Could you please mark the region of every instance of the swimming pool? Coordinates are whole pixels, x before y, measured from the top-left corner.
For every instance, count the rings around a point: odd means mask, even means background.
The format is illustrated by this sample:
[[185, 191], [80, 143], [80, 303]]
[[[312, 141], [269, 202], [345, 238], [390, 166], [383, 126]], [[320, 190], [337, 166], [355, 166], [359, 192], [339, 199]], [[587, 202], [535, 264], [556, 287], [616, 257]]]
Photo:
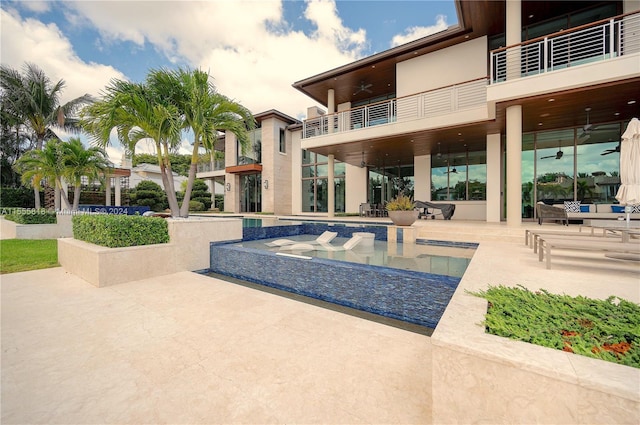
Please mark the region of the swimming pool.
[[[423, 242], [405, 246], [400, 243], [386, 243], [386, 227], [352, 227], [344, 225], [336, 226], [330, 224], [304, 223], [303, 224], [256, 228], [245, 228], [246, 233], [242, 241], [211, 244], [210, 272], [293, 293], [428, 328], [435, 328], [458, 284], [475, 248], [476, 244], [439, 244], [440, 249], [449, 250], [455, 248], [467, 251], [463, 261], [442, 259], [427, 258], [425, 250], [434, 249], [431, 243]], [[366, 255], [362, 250], [354, 250], [342, 259], [326, 256], [284, 256], [262, 247], [267, 240], [278, 238], [301, 238], [311, 239], [328, 229], [338, 232], [338, 238], [348, 238], [355, 232], [370, 232], [376, 234], [376, 245], [382, 244], [385, 254]], [[396, 263], [402, 263], [401, 267], [392, 267], [365, 260], [381, 255]], [[349, 255], [364, 258], [363, 262], [353, 262]], [[422, 266], [415, 266], [420, 259], [424, 261]], [[447, 275], [452, 269], [458, 271], [453, 275]], [[333, 244], [338, 245], [341, 239], [336, 239]]]

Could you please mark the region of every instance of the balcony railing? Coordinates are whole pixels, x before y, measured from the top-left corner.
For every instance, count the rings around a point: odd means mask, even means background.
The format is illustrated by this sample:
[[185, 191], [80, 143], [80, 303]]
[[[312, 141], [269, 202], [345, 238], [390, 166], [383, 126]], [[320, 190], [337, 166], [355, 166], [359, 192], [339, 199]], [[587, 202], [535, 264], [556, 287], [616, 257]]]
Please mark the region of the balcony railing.
[[207, 163], [201, 163], [197, 165], [197, 172], [205, 172], [218, 171], [225, 170], [225, 161], [223, 160], [217, 160], [212, 163], [211, 162]]
[[486, 103], [486, 94], [487, 78], [482, 78], [467, 82], [399, 98], [376, 103], [332, 114], [305, 120], [303, 124], [303, 138], [307, 138], [329, 134], [362, 129], [363, 128], [436, 116], [472, 108]]
[[491, 84], [528, 76], [540, 74], [596, 61], [601, 61], [633, 53], [640, 52], [640, 12], [635, 12], [603, 21], [596, 22], [535, 39], [516, 45], [491, 51], [491, 72], [490, 76]]

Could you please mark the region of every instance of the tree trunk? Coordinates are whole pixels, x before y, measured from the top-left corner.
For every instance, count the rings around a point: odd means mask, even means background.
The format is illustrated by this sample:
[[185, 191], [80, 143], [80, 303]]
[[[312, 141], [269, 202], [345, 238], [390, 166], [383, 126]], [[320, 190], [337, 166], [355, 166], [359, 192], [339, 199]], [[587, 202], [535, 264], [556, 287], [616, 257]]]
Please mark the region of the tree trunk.
[[199, 138], [198, 134], [194, 134], [194, 141], [193, 150], [186, 188], [180, 213], [181, 217], [188, 217], [189, 213], [189, 206], [190, 198], [192, 190], [196, 175], [198, 158], [199, 142]]
[[41, 207], [39, 191], [40, 190], [36, 187], [34, 187], [35, 206], [35, 209], [40, 209]]
[[156, 150], [158, 158], [158, 162], [160, 167], [162, 180], [172, 217], [179, 217], [180, 213], [174, 186], [173, 178], [170, 165], [170, 161], [168, 161], [168, 146], [167, 148], [166, 163], [165, 160], [165, 156], [162, 151], [162, 146], [160, 143], [156, 143]]
[[197, 167], [197, 164], [192, 162], [190, 166], [189, 173], [182, 206], [180, 212], [180, 217], [188, 217], [189, 213], [189, 206], [190, 198], [193, 186], [195, 179]]
[[[41, 206], [39, 191], [39, 188], [35, 187], [34, 186], [35, 208], [40, 210]], [[40, 136], [41, 135], [38, 135], [36, 141], [36, 150], [41, 150], [43, 145], [44, 135]]]
[[74, 185], [74, 197], [72, 211], [77, 211], [79, 207], [79, 203], [81, 191], [81, 185], [78, 181], [78, 184]]
[[65, 208], [63, 209], [70, 210], [71, 210], [71, 205], [68, 199], [68, 197], [65, 191], [62, 187], [62, 184], [60, 180], [56, 179], [55, 184], [56, 190], [59, 190], [61, 198], [64, 202]]

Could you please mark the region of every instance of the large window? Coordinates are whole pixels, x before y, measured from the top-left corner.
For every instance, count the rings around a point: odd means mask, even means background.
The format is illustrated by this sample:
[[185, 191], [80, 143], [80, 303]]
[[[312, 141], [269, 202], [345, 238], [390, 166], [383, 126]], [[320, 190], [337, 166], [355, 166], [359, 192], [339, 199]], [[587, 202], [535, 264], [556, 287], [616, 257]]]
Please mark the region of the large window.
[[412, 163], [411, 165], [401, 165], [381, 167], [374, 167], [369, 170], [368, 195], [368, 202], [372, 204], [379, 204], [381, 205], [399, 195], [403, 194], [412, 198], [414, 194], [414, 167]]
[[279, 131], [279, 152], [282, 153], [286, 153], [286, 143], [285, 130], [282, 128], [280, 128]]
[[454, 200], [458, 201], [473, 200], [486, 200], [486, 151], [478, 151], [476, 152], [465, 152], [436, 156], [432, 156], [431, 165], [431, 198], [436, 201], [443, 200]]
[[616, 202], [615, 195], [620, 185], [619, 171], [620, 151], [620, 139], [623, 123], [592, 125], [586, 132], [583, 127], [527, 134], [523, 135], [522, 160], [522, 199], [523, 203], [522, 218], [530, 218], [534, 216], [534, 204], [540, 201], [550, 204], [557, 204], [566, 201], [579, 201], [583, 204]]
[[[328, 212], [328, 157], [303, 150], [302, 153], [302, 212]], [[335, 196], [334, 200], [335, 212], [344, 212], [346, 203], [345, 196], [345, 164], [334, 160], [334, 190]]]
[[249, 133], [249, 142], [247, 146], [243, 147], [237, 141], [237, 165], [253, 164], [257, 163], [261, 163], [261, 128], [257, 128]]

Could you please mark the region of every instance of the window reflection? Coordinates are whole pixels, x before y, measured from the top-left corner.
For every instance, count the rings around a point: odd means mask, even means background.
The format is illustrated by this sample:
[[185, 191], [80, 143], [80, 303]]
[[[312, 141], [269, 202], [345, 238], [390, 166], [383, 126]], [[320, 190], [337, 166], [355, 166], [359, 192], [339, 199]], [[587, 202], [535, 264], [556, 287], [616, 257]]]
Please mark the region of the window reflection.
[[466, 152], [432, 157], [431, 189], [432, 195], [432, 200], [486, 200], [486, 151], [477, 151], [475, 152]]
[[549, 204], [560, 203], [564, 201], [579, 201], [584, 204], [597, 203], [614, 203], [616, 194], [620, 184], [619, 173], [621, 123], [594, 125], [585, 131], [585, 127], [527, 134], [523, 135], [522, 156], [522, 218], [533, 218], [535, 202], [542, 201]]

